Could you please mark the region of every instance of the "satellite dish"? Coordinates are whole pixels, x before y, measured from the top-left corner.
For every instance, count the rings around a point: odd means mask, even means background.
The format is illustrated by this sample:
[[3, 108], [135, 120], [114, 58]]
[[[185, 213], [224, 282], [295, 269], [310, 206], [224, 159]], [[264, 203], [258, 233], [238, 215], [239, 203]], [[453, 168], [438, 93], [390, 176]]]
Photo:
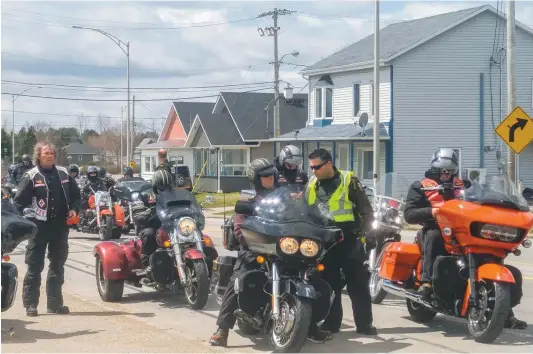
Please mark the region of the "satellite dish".
[[364, 131], [364, 129], [368, 123], [369, 118], [367, 113], [362, 113], [360, 117], [358, 123], [359, 127], [361, 127]]

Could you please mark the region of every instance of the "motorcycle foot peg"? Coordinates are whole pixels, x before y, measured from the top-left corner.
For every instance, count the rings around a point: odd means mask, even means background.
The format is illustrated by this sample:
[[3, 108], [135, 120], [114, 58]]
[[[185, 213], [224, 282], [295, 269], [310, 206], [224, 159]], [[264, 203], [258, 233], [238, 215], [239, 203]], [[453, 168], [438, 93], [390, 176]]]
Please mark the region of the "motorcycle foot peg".
[[146, 278], [142, 278], [140, 281], [140, 284], [146, 286], [151, 286], [153, 283], [150, 279]]

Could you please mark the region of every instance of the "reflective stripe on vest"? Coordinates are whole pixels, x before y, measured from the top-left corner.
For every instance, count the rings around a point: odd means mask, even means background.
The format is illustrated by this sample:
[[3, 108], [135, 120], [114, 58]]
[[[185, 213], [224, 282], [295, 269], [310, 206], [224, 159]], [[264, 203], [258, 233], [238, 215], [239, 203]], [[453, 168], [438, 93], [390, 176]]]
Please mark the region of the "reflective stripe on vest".
[[[329, 210], [333, 217], [335, 222], [346, 222], [355, 221], [355, 218], [353, 214], [353, 205], [349, 198], [348, 188], [353, 174], [352, 172], [338, 170], [341, 177], [341, 182], [333, 194], [329, 197], [328, 204]], [[314, 205], [317, 199], [316, 188], [316, 184], [317, 180], [315, 176], [313, 176], [307, 185], [305, 193], [309, 205]]]
[[[429, 191], [424, 191], [426, 196], [432, 207], [436, 208], [442, 206], [445, 201], [443, 195], [436, 190], [431, 190]], [[437, 187], [438, 183], [431, 179], [427, 178], [421, 181], [421, 183], [423, 188], [433, 187]], [[464, 186], [464, 182], [456, 176], [453, 180], [453, 186], [460, 187]], [[460, 190], [455, 190], [454, 193], [457, 198], [460, 194]]]

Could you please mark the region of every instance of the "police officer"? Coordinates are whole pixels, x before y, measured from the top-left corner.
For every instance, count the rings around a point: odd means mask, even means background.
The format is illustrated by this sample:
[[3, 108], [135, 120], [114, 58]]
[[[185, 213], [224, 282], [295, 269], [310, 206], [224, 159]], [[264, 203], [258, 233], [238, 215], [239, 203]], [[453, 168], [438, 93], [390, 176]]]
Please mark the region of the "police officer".
[[[445, 148], [440, 148], [431, 157], [429, 170], [425, 172], [425, 178], [412, 184], [408, 192], [404, 214], [405, 220], [410, 224], [422, 224], [423, 241], [422, 284], [417, 290], [420, 295], [427, 296], [432, 293], [432, 279], [434, 263], [438, 255], [446, 255], [445, 245], [438, 225], [435, 218], [438, 214], [440, 206], [446, 201], [455, 198], [459, 192], [459, 189], [450, 189], [440, 193], [436, 191], [422, 191], [423, 187], [432, 187], [446, 183], [450, 183], [455, 187], [464, 187], [469, 188], [471, 182], [462, 180], [458, 177], [459, 169], [459, 156], [453, 149]], [[510, 265], [506, 265], [513, 275], [516, 281], [511, 288], [511, 308], [519, 304], [522, 297], [522, 275], [519, 269]], [[511, 310], [504, 328], [523, 329], [527, 328], [527, 323], [516, 318]]]
[[281, 186], [289, 185], [294, 186], [304, 186], [308, 181], [308, 174], [302, 170], [301, 166], [303, 162], [301, 151], [297, 146], [291, 145], [286, 145], [281, 151], [279, 155], [275, 158], [274, 163], [279, 173], [278, 185]]
[[31, 158], [29, 154], [23, 154], [21, 163], [17, 165], [17, 168], [15, 177], [17, 184], [19, 183], [25, 173], [34, 167], [32, 163]]
[[343, 316], [341, 300], [341, 292], [342, 284], [340, 270], [344, 273], [347, 286], [347, 290], [351, 300], [357, 333], [369, 335], [377, 335], [377, 330], [372, 324], [372, 319], [371, 299], [368, 285], [369, 273], [364, 265], [365, 257], [363, 235], [372, 228], [373, 210], [360, 182], [352, 172], [339, 170], [333, 165], [331, 153], [324, 149], [316, 149], [308, 155], [310, 166], [314, 174], [307, 185], [305, 191], [305, 198], [310, 205], [320, 202], [327, 203], [332, 214], [336, 225], [343, 231], [344, 241], [331, 248], [326, 255], [324, 261], [325, 267], [324, 278], [332, 287], [335, 292], [335, 298], [328, 316], [321, 328], [333, 332], [339, 332]]
[[67, 223], [67, 217], [75, 217], [78, 211], [80, 202], [80, 193], [77, 184], [64, 167], [60, 167], [55, 165], [57, 155], [55, 146], [46, 142], [39, 142], [34, 149], [34, 158], [36, 166], [25, 173], [19, 184], [19, 188], [14, 199], [15, 204], [21, 213], [26, 208], [32, 208], [36, 216], [34, 221], [38, 228], [38, 232], [35, 238], [30, 240], [26, 248], [25, 262], [29, 266], [24, 280], [23, 293], [23, 302], [28, 316], [38, 316], [37, 308], [40, 296], [41, 274], [44, 267], [45, 252], [48, 246], [49, 268], [46, 287], [48, 313], [69, 314], [69, 308], [63, 304], [62, 287], [64, 280], [64, 267], [68, 254], [68, 239], [69, 227]]

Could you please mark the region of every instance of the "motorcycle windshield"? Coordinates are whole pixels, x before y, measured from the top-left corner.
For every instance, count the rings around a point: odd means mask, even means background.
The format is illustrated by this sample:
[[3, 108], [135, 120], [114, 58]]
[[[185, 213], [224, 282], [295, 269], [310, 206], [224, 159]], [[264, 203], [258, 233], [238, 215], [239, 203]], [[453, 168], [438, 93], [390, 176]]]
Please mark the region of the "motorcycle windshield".
[[308, 203], [303, 193], [298, 193], [291, 190], [290, 186], [284, 186], [274, 191], [256, 204], [254, 216], [246, 218], [242, 226], [244, 228], [274, 237], [281, 237], [290, 236], [297, 237], [316, 238], [326, 242], [334, 242], [339, 230], [333, 226], [333, 217], [329, 210], [327, 203], [318, 202], [311, 206]]
[[374, 197], [373, 203], [375, 215], [375, 223], [391, 226], [400, 226], [403, 224], [404, 220], [403, 216], [407, 194], [411, 184], [407, 178], [396, 173], [387, 173], [379, 180], [378, 187], [378, 195]]
[[192, 193], [183, 189], [175, 189], [171, 190], [167, 190], [160, 193], [157, 197], [156, 208], [156, 212], [162, 224], [173, 224], [173, 220], [188, 216], [196, 220], [198, 229], [202, 230], [205, 225], [205, 219], [201, 208]]
[[122, 188], [120, 189], [127, 188], [131, 193], [136, 192], [141, 192], [152, 189], [152, 184], [144, 180], [132, 180], [130, 181], [123, 181], [118, 183], [116, 188]]
[[2, 201], [1, 220], [1, 242], [2, 254], [13, 252], [19, 244], [34, 237], [38, 231], [36, 225], [32, 222], [15, 213], [16, 209], [12, 208], [3, 202]]
[[471, 185], [459, 193], [457, 198], [482, 205], [490, 205], [518, 210], [519, 211], [530, 211], [530, 208], [527, 202], [520, 192], [517, 186], [506, 176], [495, 176], [491, 179], [487, 178], [487, 183], [483, 184], [479, 183], [479, 181], [471, 181]]

